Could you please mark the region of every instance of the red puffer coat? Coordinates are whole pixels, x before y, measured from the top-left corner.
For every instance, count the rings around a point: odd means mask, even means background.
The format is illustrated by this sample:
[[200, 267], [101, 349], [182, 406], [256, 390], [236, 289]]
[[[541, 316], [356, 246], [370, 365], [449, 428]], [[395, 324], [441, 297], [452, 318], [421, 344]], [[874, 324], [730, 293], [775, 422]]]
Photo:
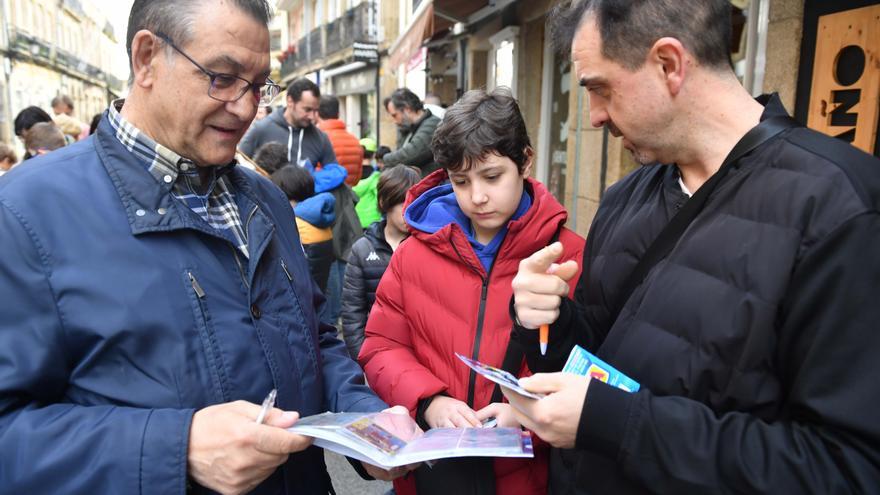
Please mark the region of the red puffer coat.
[[[550, 243], [557, 231], [564, 246], [563, 260], [581, 260], [585, 240], [563, 226], [568, 213], [540, 182], [527, 178], [526, 187], [532, 198], [532, 204], [522, 217], [511, 222], [488, 276], [460, 226], [453, 221], [432, 235], [409, 226], [412, 234], [396, 251], [378, 288], [377, 296], [365, 329], [366, 338], [359, 357], [371, 387], [386, 403], [406, 406], [414, 416], [419, 400], [444, 392], [454, 398], [467, 402], [471, 371], [454, 356], [457, 352], [497, 367], [501, 367], [513, 325], [508, 311], [512, 293], [511, 284], [521, 260]], [[547, 487], [547, 464], [548, 446], [537, 441], [534, 459], [499, 459], [495, 461], [496, 489], [498, 494], [545, 494]], [[473, 410], [488, 406], [495, 384], [481, 377], [475, 377]], [[445, 171], [440, 170], [430, 175], [410, 190], [406, 205], [447, 178]], [[394, 482], [398, 495], [415, 494], [415, 484], [412, 477]], [[531, 374], [523, 361], [519, 376]]]
[[362, 164], [364, 155], [364, 151], [357, 137], [346, 130], [346, 125], [342, 120], [336, 119], [328, 119], [321, 122], [317, 127], [325, 133], [326, 133], [330, 141], [338, 162], [341, 166], [345, 168], [348, 174], [345, 180], [346, 184], [353, 187], [362, 178]]

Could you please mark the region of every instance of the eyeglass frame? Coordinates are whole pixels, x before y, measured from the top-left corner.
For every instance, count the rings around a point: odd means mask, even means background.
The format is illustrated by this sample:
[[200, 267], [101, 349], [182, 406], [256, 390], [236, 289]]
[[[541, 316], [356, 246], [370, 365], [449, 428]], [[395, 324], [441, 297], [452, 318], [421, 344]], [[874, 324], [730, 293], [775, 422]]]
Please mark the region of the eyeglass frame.
[[[261, 94], [264, 87], [269, 89], [275, 88], [275, 93], [268, 101], [263, 101], [262, 94], [258, 103], [258, 107], [269, 107], [281, 91], [281, 87], [269, 78], [267, 78], [265, 83], [258, 85], [253, 82], [233, 74], [211, 71], [206, 68], [197, 62], [174, 43], [168, 35], [158, 31], [153, 33], [158, 38], [169, 45], [177, 52], [183, 56], [195, 66], [203, 73], [209, 77], [210, 83], [207, 94], [211, 98], [217, 101], [226, 102], [235, 102], [239, 100], [246, 94], [256, 88], [260, 89]], [[245, 82], [247, 84], [239, 95], [233, 99], [229, 100], [218, 98], [210, 93], [214, 88], [217, 77], [227, 77]]]

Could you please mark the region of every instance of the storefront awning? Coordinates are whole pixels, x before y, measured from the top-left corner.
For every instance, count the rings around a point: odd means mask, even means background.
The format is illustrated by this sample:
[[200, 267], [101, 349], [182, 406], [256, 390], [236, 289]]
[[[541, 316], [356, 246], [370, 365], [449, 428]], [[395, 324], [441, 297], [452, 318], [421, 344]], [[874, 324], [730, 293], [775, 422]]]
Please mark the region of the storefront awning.
[[409, 61], [418, 51], [426, 40], [430, 39], [440, 32], [448, 29], [453, 26], [456, 22], [467, 23], [470, 16], [489, 6], [489, 0], [422, 0], [414, 14], [413, 18], [402, 35], [394, 42], [389, 50], [392, 70]]
[[390, 54], [390, 65], [394, 71], [400, 65], [406, 62], [416, 54], [421, 47], [423, 42], [434, 34], [434, 10], [432, 0], [423, 0], [409, 25], [402, 35], [396, 40], [389, 50]]

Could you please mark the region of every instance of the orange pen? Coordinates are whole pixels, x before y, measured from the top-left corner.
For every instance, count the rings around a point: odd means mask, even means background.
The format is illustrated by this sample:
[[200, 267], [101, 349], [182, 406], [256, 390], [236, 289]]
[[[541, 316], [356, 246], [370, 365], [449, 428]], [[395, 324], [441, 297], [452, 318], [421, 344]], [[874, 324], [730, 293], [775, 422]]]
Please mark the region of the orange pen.
[[540, 345], [541, 355], [545, 355], [548, 347], [549, 337], [549, 325], [545, 324], [541, 324], [539, 330], [539, 341]]

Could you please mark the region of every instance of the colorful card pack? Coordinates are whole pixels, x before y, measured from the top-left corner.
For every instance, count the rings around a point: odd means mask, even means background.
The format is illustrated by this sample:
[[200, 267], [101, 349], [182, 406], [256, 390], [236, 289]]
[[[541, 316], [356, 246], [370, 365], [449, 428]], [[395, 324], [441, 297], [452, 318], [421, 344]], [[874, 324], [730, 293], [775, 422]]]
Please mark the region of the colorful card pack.
[[575, 346], [572, 350], [566, 363], [562, 371], [583, 376], [589, 376], [594, 379], [598, 380], [628, 392], [637, 392], [641, 385], [586, 350], [579, 346]]

